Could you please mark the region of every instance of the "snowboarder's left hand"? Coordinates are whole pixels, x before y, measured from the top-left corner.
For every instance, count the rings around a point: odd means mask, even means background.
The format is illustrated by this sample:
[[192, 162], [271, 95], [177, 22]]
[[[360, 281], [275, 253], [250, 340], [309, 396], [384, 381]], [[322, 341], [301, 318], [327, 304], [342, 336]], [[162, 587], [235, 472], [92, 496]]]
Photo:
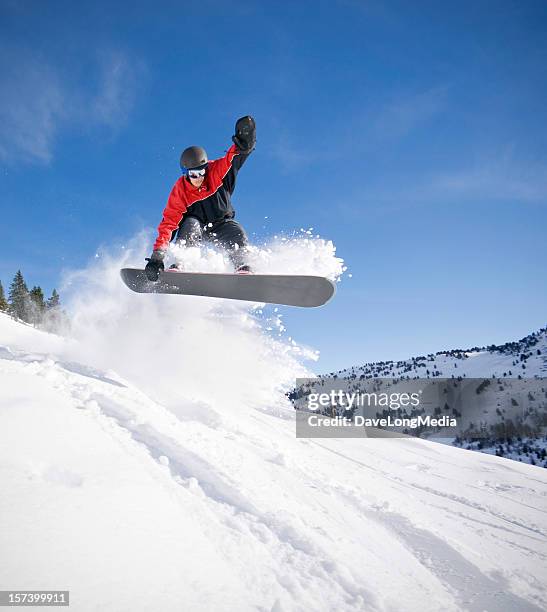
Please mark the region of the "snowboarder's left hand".
[[255, 146], [256, 142], [256, 125], [252, 116], [245, 116], [237, 120], [235, 127], [235, 133], [232, 140], [236, 145], [240, 153], [247, 154], [251, 153]]

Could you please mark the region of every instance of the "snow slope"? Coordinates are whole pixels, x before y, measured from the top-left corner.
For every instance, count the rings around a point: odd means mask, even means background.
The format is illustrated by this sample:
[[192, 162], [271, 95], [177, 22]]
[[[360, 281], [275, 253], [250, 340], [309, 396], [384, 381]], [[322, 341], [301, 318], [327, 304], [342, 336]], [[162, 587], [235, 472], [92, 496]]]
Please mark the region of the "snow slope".
[[[29, 328], [0, 314], [0, 464], [3, 495], [0, 499], [1, 589], [70, 589], [71, 609], [124, 611], [227, 610], [301, 611], [318, 610], [541, 610], [546, 608], [547, 471], [534, 467], [416, 439], [296, 440], [291, 406], [284, 395], [298, 375], [309, 375], [302, 358], [312, 353], [265, 329], [282, 323], [249, 304], [229, 304], [198, 298], [186, 302], [132, 294], [121, 289], [116, 273], [122, 260], [98, 262], [93, 283], [77, 278], [79, 299], [73, 305], [74, 327], [70, 341]], [[325, 266], [334, 254], [321, 254]]]
[[425, 356], [419, 356], [396, 362], [392, 361], [369, 363], [336, 372], [339, 377], [387, 377], [404, 376], [425, 378], [435, 376], [448, 378], [461, 376], [470, 378], [491, 377], [516, 377], [520, 375], [524, 378], [547, 377], [547, 326], [519, 340], [501, 345], [488, 347], [442, 351]]

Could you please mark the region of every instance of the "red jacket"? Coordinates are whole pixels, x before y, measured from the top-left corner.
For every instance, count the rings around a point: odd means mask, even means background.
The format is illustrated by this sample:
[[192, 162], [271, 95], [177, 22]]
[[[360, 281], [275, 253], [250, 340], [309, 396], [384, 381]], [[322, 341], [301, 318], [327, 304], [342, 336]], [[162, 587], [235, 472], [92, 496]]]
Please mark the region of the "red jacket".
[[162, 220], [158, 227], [158, 236], [154, 245], [154, 250], [166, 250], [170, 241], [181, 222], [185, 213], [196, 217], [204, 224], [217, 222], [225, 218], [232, 218], [235, 214], [231, 201], [231, 195], [234, 191], [237, 172], [248, 156], [239, 152], [235, 145], [232, 145], [224, 157], [209, 162], [203, 184], [198, 188], [194, 187], [185, 175], [178, 179], [173, 187], [164, 210]]

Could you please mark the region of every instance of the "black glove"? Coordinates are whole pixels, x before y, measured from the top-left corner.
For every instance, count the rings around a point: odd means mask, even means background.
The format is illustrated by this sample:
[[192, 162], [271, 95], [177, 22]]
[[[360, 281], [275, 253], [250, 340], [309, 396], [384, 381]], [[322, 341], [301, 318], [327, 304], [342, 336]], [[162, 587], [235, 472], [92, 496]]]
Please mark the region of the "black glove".
[[145, 273], [149, 281], [156, 282], [159, 278], [159, 273], [164, 270], [164, 262], [163, 264], [164, 253], [160, 251], [154, 251], [151, 257], [146, 259], [147, 263], [145, 269]]
[[256, 142], [256, 125], [254, 119], [250, 116], [241, 117], [236, 123], [235, 128], [235, 133], [232, 140], [236, 145], [240, 153], [247, 154], [251, 153], [255, 146]]

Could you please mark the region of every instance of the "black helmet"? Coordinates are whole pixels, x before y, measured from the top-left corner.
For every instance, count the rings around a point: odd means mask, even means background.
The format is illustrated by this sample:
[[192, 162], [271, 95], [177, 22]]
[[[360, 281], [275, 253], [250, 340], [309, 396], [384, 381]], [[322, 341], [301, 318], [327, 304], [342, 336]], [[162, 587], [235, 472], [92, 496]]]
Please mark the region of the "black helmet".
[[192, 146], [187, 148], [182, 152], [180, 160], [180, 165], [182, 170], [195, 168], [206, 165], [208, 161], [207, 152], [201, 147], [197, 146]]

